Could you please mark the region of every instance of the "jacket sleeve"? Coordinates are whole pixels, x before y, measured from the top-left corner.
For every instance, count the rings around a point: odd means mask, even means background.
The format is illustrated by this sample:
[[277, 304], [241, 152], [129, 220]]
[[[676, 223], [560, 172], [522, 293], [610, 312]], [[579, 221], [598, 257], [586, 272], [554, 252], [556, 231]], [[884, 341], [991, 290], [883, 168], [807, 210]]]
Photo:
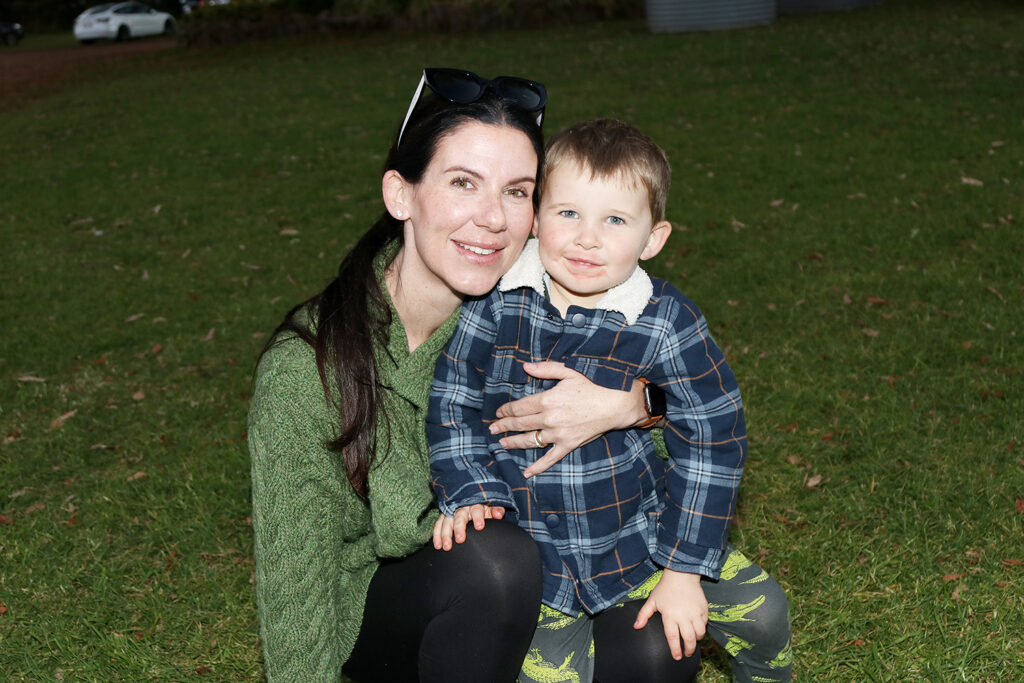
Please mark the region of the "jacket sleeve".
[[744, 414], [736, 380], [721, 351], [710, 336], [705, 319], [693, 303], [680, 295], [663, 318], [666, 322], [663, 343], [647, 378], [666, 391], [667, 407], [664, 439], [670, 456], [662, 499], [663, 505], [657, 532], [657, 550], [652, 556], [657, 563], [674, 570], [701, 574], [716, 580], [721, 570], [730, 522], [734, 511], [747, 448]]
[[437, 362], [427, 417], [427, 437], [430, 449], [431, 481], [442, 513], [451, 516], [457, 508], [479, 503], [505, 507], [514, 513], [515, 507], [509, 486], [487, 466], [492, 460], [488, 446], [490, 436], [483, 415], [486, 373], [497, 331], [496, 315], [492, 311], [500, 311], [500, 299], [496, 293], [484, 299], [472, 301], [463, 305], [456, 331]]
[[376, 565], [373, 552], [374, 538], [361, 505], [325, 444], [332, 431], [311, 349], [296, 340], [271, 349], [261, 360], [250, 410], [248, 436], [251, 460], [256, 572], [255, 587], [266, 674], [269, 681], [337, 681], [357, 633], [363, 605], [346, 605], [345, 595], [359, 580], [368, 583]]

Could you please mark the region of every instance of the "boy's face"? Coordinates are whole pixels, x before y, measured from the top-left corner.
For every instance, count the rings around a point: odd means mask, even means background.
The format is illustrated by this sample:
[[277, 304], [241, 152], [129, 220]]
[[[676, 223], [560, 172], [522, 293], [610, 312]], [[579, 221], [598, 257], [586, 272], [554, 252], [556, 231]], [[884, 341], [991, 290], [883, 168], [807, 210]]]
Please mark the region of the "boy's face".
[[659, 252], [671, 231], [671, 226], [666, 220], [653, 225], [646, 189], [641, 185], [634, 187], [627, 180], [619, 178], [590, 178], [590, 171], [572, 162], [558, 164], [546, 177], [534, 232], [538, 238], [540, 258], [552, 281], [552, 302], [563, 311], [569, 305], [593, 308], [606, 291], [626, 280], [632, 273], [640, 259], [651, 258]]

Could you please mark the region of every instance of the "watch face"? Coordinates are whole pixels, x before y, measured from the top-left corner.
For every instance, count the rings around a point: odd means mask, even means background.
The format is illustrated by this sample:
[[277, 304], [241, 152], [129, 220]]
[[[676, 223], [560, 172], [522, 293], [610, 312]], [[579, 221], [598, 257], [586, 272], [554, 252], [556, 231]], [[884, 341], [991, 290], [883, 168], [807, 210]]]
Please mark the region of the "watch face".
[[662, 389], [656, 385], [647, 382], [644, 387], [644, 398], [646, 411], [650, 417], [661, 417], [665, 415], [666, 411], [666, 401], [664, 393]]

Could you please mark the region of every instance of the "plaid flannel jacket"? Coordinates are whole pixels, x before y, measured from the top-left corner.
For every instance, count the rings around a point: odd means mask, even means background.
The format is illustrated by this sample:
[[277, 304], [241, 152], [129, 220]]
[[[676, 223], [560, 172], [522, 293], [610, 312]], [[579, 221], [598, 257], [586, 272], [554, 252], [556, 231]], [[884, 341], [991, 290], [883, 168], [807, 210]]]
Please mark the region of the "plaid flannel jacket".
[[[432, 481], [441, 511], [449, 516], [459, 507], [480, 503], [507, 507], [506, 519], [517, 522], [538, 542], [544, 567], [544, 603], [567, 614], [596, 613], [615, 603], [661, 567], [718, 578], [746, 452], [745, 424], [737, 383], [697, 307], [668, 282], [648, 277], [639, 267], [626, 282], [608, 291], [595, 310], [571, 306], [564, 319], [544, 295], [548, 280], [531, 239], [523, 255], [489, 296], [464, 303], [456, 331], [437, 363], [427, 419]], [[543, 453], [538, 449], [505, 451], [487, 429], [500, 404], [553, 387], [556, 382], [529, 377], [521, 364], [546, 360], [559, 361], [604, 387], [627, 391], [638, 375], [665, 389], [668, 407], [664, 435], [670, 459], [657, 458], [651, 433], [638, 429], [612, 431], [571, 453], [547, 471], [526, 481], [521, 471]]]

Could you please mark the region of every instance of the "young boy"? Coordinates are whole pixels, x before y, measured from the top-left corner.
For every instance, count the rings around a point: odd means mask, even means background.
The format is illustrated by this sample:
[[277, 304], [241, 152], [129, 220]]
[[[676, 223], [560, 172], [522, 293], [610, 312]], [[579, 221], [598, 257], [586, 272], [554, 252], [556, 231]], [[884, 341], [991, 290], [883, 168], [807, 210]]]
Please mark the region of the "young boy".
[[[735, 658], [736, 680], [788, 681], [790, 672], [789, 631], [785, 597], [776, 583], [726, 543], [746, 450], [744, 419], [736, 381], [697, 307], [666, 281], [647, 276], [637, 262], [657, 255], [672, 230], [664, 211], [671, 173], [663, 151], [635, 128], [614, 120], [598, 120], [573, 126], [552, 138], [546, 152], [541, 200], [532, 240], [489, 297], [465, 303], [457, 329], [437, 365], [427, 421], [433, 483], [442, 514], [434, 544], [451, 549], [452, 534], [463, 539], [467, 520], [478, 528], [495, 507], [530, 533], [540, 548], [544, 572], [544, 610], [520, 680], [529, 680], [531, 668], [586, 682], [594, 676], [594, 623], [601, 634], [601, 615], [630, 607], [628, 625], [639, 630], [659, 612], [672, 660], [693, 655], [705, 628], [711, 596], [711, 633]], [[664, 436], [669, 458], [656, 457], [652, 436], [640, 428], [611, 432], [574, 451], [547, 471], [527, 480], [522, 473], [545, 445], [536, 433], [537, 450], [509, 451], [487, 430], [499, 405], [549, 387], [526, 373], [522, 363], [556, 360], [605, 387], [628, 390], [635, 378], [662, 387], [667, 399]], [[771, 623], [769, 638], [745, 625]], [[608, 636], [617, 646], [629, 639]]]

